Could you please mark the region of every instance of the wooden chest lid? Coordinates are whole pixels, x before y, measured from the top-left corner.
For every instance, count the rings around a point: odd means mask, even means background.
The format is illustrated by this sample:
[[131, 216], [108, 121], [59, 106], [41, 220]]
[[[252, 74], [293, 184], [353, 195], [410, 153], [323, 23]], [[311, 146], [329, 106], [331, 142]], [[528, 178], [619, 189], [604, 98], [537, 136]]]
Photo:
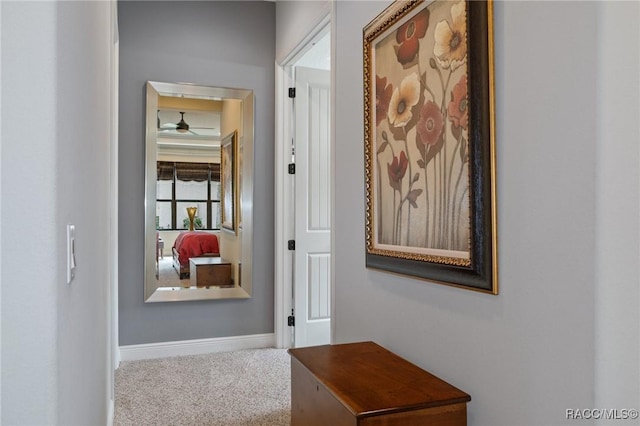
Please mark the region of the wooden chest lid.
[[354, 343], [290, 349], [289, 354], [298, 361], [346, 407], [357, 417], [392, 412], [434, 407], [466, 402], [472, 400], [469, 395], [455, 387], [373, 342]]

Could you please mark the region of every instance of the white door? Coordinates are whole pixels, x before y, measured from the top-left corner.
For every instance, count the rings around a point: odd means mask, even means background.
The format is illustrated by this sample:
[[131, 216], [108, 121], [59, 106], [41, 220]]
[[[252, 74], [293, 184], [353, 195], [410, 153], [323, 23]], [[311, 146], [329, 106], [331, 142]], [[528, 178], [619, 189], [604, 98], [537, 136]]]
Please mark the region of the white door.
[[295, 320], [294, 333], [294, 346], [299, 347], [319, 345], [330, 343], [330, 228], [331, 197], [330, 190], [330, 84], [329, 71], [299, 67], [295, 67], [296, 90], [295, 103], [295, 225], [294, 297]]

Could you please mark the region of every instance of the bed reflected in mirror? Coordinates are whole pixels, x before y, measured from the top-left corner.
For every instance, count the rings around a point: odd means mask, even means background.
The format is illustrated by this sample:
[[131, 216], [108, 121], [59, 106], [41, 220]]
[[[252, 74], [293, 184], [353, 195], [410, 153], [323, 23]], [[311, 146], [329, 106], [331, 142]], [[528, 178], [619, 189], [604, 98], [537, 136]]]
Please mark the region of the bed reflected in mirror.
[[251, 297], [252, 289], [251, 267], [253, 162], [253, 96], [251, 90], [156, 82], [147, 82], [146, 127], [145, 260], [145, 302], [158, 302]]

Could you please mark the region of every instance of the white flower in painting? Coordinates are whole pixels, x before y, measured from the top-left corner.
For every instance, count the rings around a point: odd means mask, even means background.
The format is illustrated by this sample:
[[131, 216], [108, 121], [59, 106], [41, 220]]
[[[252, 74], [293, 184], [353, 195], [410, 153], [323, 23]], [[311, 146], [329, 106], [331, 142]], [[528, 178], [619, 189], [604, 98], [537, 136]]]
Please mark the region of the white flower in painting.
[[391, 124], [396, 127], [401, 127], [406, 125], [412, 118], [412, 107], [418, 103], [420, 96], [420, 84], [417, 73], [412, 73], [404, 78], [400, 84], [400, 87], [395, 89], [390, 100], [389, 105], [388, 117]]
[[435, 41], [434, 50], [434, 54], [441, 67], [455, 69], [461, 65], [466, 60], [467, 50], [466, 11], [466, 6], [464, 0], [453, 5], [451, 9], [452, 22], [450, 23], [446, 20], [440, 21], [436, 26], [434, 32]]

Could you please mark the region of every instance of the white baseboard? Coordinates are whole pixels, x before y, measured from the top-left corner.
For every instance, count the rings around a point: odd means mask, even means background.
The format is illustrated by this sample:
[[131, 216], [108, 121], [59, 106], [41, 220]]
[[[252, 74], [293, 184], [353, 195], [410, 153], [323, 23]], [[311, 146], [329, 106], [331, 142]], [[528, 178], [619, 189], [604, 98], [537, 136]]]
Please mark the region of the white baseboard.
[[275, 347], [275, 333], [263, 334], [203, 339], [168, 342], [134, 345], [120, 346], [120, 361], [132, 361], [137, 360], [163, 358], [175, 356], [196, 355], [217, 352], [222, 352], [249, 349], [254, 349]]
[[108, 411], [107, 426], [113, 426], [115, 411], [115, 407], [114, 400], [110, 399], [108, 405]]

